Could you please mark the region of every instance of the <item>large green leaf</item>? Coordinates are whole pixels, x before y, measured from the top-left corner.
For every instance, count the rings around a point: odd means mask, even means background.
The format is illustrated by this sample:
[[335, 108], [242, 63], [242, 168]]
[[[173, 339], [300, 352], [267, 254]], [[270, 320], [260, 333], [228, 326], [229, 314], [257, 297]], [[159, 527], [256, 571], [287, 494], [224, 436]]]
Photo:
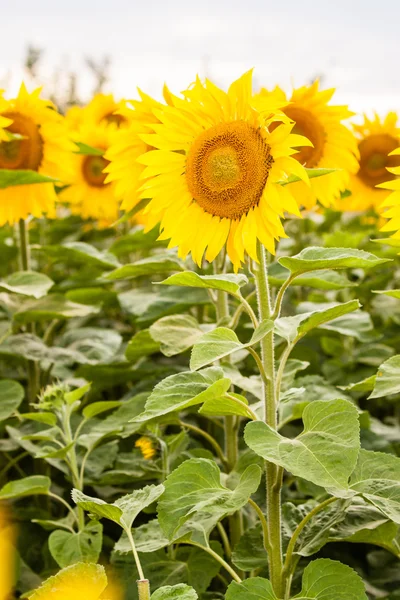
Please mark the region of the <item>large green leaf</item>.
[[160, 319], [151, 325], [150, 330], [150, 334], [153, 339], [159, 343], [161, 352], [167, 356], [173, 356], [183, 352], [190, 348], [197, 342], [204, 332], [195, 318], [189, 315], [175, 315], [173, 316], [167, 316]]
[[46, 295], [48, 291], [54, 284], [52, 280], [44, 274], [32, 271], [17, 271], [0, 282], [0, 289], [19, 294], [33, 297], [38, 299]]
[[125, 529], [131, 529], [134, 520], [140, 512], [159, 498], [164, 491], [164, 487], [161, 483], [160, 485], [150, 485], [121, 497], [113, 503], [109, 504], [100, 499], [88, 496], [78, 490], [74, 489], [72, 493], [72, 497], [75, 503], [82, 507], [83, 509], [100, 518], [106, 518], [119, 524]]
[[255, 569], [264, 568], [268, 563], [268, 555], [265, 549], [264, 544], [262, 528], [260, 522], [256, 526], [246, 529], [239, 541], [235, 546], [232, 553], [232, 562], [237, 568], [246, 571], [251, 571]]
[[241, 287], [248, 283], [247, 277], [243, 274], [224, 274], [207, 276], [209, 275], [200, 275], [195, 272], [185, 271], [185, 272], [173, 275], [162, 282], [162, 285], [169, 285], [200, 288], [221, 290], [231, 294], [236, 295], [239, 293]]
[[162, 416], [172, 412], [179, 411], [204, 402], [210, 399], [223, 396], [227, 391], [231, 384], [230, 380], [224, 377], [224, 372], [219, 368], [215, 367], [211, 367], [199, 372], [194, 373], [190, 371], [172, 375], [157, 384], [146, 403], [144, 412], [132, 420], [134, 422], [144, 422], [150, 419]]
[[[337, 290], [355, 286], [356, 284], [350, 281], [345, 274], [332, 270], [318, 270], [305, 273], [296, 277], [291, 284], [291, 286], [301, 286], [324, 290]], [[268, 278], [270, 285], [277, 286], [283, 284], [290, 274], [288, 270], [278, 263], [274, 263], [268, 267]]]
[[4, 379], [0, 381], [0, 421], [3, 421], [13, 414], [15, 410], [19, 407], [24, 397], [24, 388], [16, 381]]
[[115, 280], [131, 279], [146, 275], [161, 274], [173, 271], [182, 271], [184, 267], [182, 262], [175, 256], [170, 254], [165, 255], [157, 255], [147, 258], [139, 260], [134, 263], [124, 265], [108, 273], [105, 277], [106, 279]]
[[191, 587], [185, 584], [178, 584], [174, 586], [164, 586], [155, 591], [151, 596], [151, 600], [197, 600], [198, 596], [195, 590]]
[[350, 487], [352, 491], [360, 495], [379, 509], [390, 519], [400, 525], [400, 458], [389, 454], [361, 449], [359, 455], [357, 464], [350, 481]]
[[4, 343], [0, 345], [0, 355], [8, 355], [20, 357], [34, 361], [45, 361], [49, 363], [55, 363], [63, 365], [71, 365], [75, 363], [84, 364], [92, 362], [79, 351], [68, 348], [63, 348], [52, 346], [48, 346], [38, 337], [32, 334], [26, 333], [24, 334], [18, 334], [9, 336]]
[[232, 580], [227, 590], [225, 597], [226, 600], [278, 600], [278, 599], [274, 592], [272, 585], [269, 580], [259, 577], [254, 577], [238, 583]]
[[95, 247], [84, 242], [67, 242], [62, 245], [53, 245], [33, 246], [33, 248], [45, 253], [49, 257], [56, 262], [63, 262], [68, 264], [89, 266], [104, 270], [109, 270], [114, 269], [119, 266], [119, 262], [113, 254], [101, 251]]
[[257, 454], [267, 460], [283, 467], [294, 474], [331, 491], [334, 495], [343, 496], [348, 488], [348, 480], [356, 464], [360, 445], [359, 433], [358, 412], [355, 406], [349, 401], [340, 399], [332, 401], [314, 401], [305, 408], [303, 413], [304, 431], [294, 439], [289, 439], [282, 436], [265, 423], [260, 421], [248, 423], [245, 430], [245, 440], [248, 446]]
[[204, 334], [193, 347], [190, 363], [191, 370], [197, 370], [205, 366], [232, 354], [234, 352], [248, 348], [256, 344], [272, 330], [275, 323], [271, 320], [266, 320], [261, 322], [253, 334], [249, 342], [244, 344], [240, 342], [234, 331], [224, 327], [220, 327]]
[[14, 170], [0, 169], [0, 189], [15, 186], [58, 182], [59, 180], [37, 172], [33, 170]]
[[101, 523], [93, 522], [89, 522], [81, 531], [74, 533], [68, 531], [56, 530], [51, 533], [48, 540], [50, 552], [52, 556], [59, 566], [63, 568], [78, 562], [91, 562], [96, 563], [99, 557], [102, 546], [102, 527]]
[[310, 563], [304, 570], [302, 584], [302, 589], [300, 593], [296, 598], [300, 600], [367, 600], [364, 583], [358, 574], [348, 566], [339, 562], [328, 559], [319, 559]]
[[360, 304], [358, 300], [352, 300], [348, 302], [340, 304], [323, 304], [321, 309], [313, 312], [307, 312], [291, 317], [284, 317], [280, 318], [275, 321], [275, 333], [281, 337], [287, 340], [288, 343], [295, 343], [310, 331], [344, 315], [360, 308]]
[[400, 393], [400, 355], [396, 355], [388, 359], [380, 366], [376, 375], [374, 389], [368, 398], [378, 398]]
[[205, 401], [199, 410], [199, 414], [205, 414], [209, 416], [222, 416], [233, 415], [242, 416], [253, 420], [255, 419], [247, 400], [244, 396], [231, 392], [229, 397], [225, 397], [213, 398]]
[[379, 258], [372, 254], [361, 250], [346, 248], [335, 248], [309, 247], [304, 249], [298, 254], [292, 257], [283, 257], [279, 259], [279, 263], [291, 271], [292, 275], [297, 275], [307, 272], [324, 269], [364, 268], [371, 268], [389, 261], [391, 259], [385, 259]]
[[4, 485], [0, 492], [0, 500], [3, 500], [20, 498], [32, 495], [46, 495], [50, 489], [51, 481], [49, 477], [37, 475], [32, 475], [19, 480], [10, 481]]
[[[237, 486], [234, 490], [229, 489], [221, 484], [221, 474], [217, 465], [212, 460], [195, 458], [186, 461], [174, 470], [167, 478], [165, 482], [165, 491], [158, 504], [158, 516], [161, 527], [169, 539], [174, 538], [177, 533], [191, 518], [195, 522], [206, 514], [208, 519], [206, 530], [202, 532], [206, 540], [209, 533], [217, 523], [222, 518], [237, 511], [247, 503], [249, 498], [258, 488], [261, 477], [261, 469], [256, 465], [250, 465], [244, 472]], [[196, 539], [198, 531], [193, 531], [191, 538]]]
[[80, 327], [78, 328], [71, 328], [64, 332], [58, 340], [59, 345], [78, 352], [86, 357], [91, 363], [98, 362], [105, 362], [113, 358], [118, 352], [122, 343], [122, 337], [120, 333], [109, 328], [91, 327]]
[[21, 309], [14, 314], [14, 319], [17, 323], [24, 324], [32, 322], [38, 322], [56, 319], [62, 320], [80, 317], [87, 317], [91, 315], [96, 314], [101, 311], [99, 307], [85, 305], [72, 302], [68, 300], [63, 296], [59, 294], [52, 294], [38, 300], [30, 301], [23, 305]]

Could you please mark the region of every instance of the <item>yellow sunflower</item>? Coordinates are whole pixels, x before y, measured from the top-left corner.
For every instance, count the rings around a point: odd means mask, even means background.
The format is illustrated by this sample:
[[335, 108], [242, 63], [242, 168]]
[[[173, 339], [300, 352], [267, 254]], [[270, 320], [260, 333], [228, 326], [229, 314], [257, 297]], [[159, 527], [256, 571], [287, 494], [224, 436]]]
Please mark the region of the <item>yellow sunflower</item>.
[[90, 563], [77, 563], [60, 571], [55, 575], [49, 578], [36, 590], [29, 596], [29, 600], [98, 600], [107, 586], [107, 577], [104, 569], [102, 566]]
[[71, 126], [77, 128], [86, 123], [92, 122], [97, 125], [107, 125], [111, 124], [117, 127], [124, 127], [128, 125], [129, 121], [129, 111], [125, 100], [116, 101], [113, 95], [97, 94], [93, 98], [85, 107], [79, 107], [75, 106], [71, 107], [67, 113], [66, 117]]
[[60, 202], [69, 203], [72, 214], [79, 214], [84, 219], [91, 218], [97, 220], [100, 226], [108, 226], [117, 220], [119, 215], [119, 203], [115, 191], [115, 184], [105, 183], [106, 175], [103, 170], [109, 164], [103, 155], [108, 149], [115, 134], [115, 129], [106, 125], [97, 125], [89, 123], [78, 130], [73, 136], [75, 140], [99, 150], [102, 154], [97, 155], [73, 154], [72, 159], [74, 163], [74, 176], [69, 186], [62, 190], [59, 196]]
[[131, 210], [141, 199], [139, 189], [141, 182], [140, 177], [145, 167], [136, 160], [150, 149], [147, 143], [141, 138], [141, 134], [153, 132], [151, 125], [160, 122], [154, 112], [162, 109], [163, 105], [139, 90], [140, 100], [131, 100], [132, 109], [127, 109], [129, 123], [126, 128], [121, 128], [115, 132], [112, 145], [105, 155], [105, 159], [110, 162], [104, 170], [107, 174], [106, 183], [114, 182], [117, 196], [122, 199], [121, 208], [126, 211]]
[[400, 238], [400, 148], [398, 148], [389, 155], [389, 159], [395, 158], [397, 161], [397, 166], [388, 167], [387, 170], [390, 174], [387, 178], [389, 180], [384, 183], [378, 185], [378, 187], [385, 190], [389, 190], [389, 194], [382, 204], [378, 208], [384, 218], [389, 219], [389, 222], [384, 225], [381, 229], [383, 231], [395, 231], [393, 237]]
[[[19, 134], [23, 138], [0, 142], [0, 169], [15, 170], [32, 170], [67, 182], [71, 176], [70, 152], [73, 146], [67, 137], [67, 131], [62, 117], [56, 111], [52, 103], [39, 98], [40, 88], [29, 94], [24, 84], [22, 84], [17, 97], [2, 107], [0, 117], [11, 120], [11, 124], [7, 125], [6, 130], [14, 134]], [[56, 193], [52, 183], [38, 183], [33, 184], [14, 186], [0, 190], [0, 226], [8, 222], [12, 224], [31, 215], [39, 217], [45, 212], [50, 218], [55, 216]]]
[[0, 90], [0, 141], [9, 141], [10, 138], [9, 133], [4, 129], [12, 124], [12, 120], [2, 115], [2, 113], [6, 112], [8, 106], [8, 102], [3, 97], [4, 90]]
[[[400, 166], [400, 156], [392, 153], [400, 144], [400, 127], [398, 127], [398, 115], [391, 111], [383, 120], [377, 115], [371, 120], [365, 115], [363, 124], [353, 126], [357, 140], [360, 157], [360, 166], [358, 172], [350, 177], [350, 186], [351, 196], [338, 202], [338, 209], [349, 211], [363, 211], [373, 208], [378, 208], [387, 197], [390, 192], [376, 187], [385, 182], [389, 179], [388, 171], [395, 167]], [[392, 178], [396, 179], [396, 174], [392, 172]]]
[[0, 600], [7, 600], [12, 596], [10, 596], [14, 581], [13, 575], [14, 571], [14, 540], [15, 534], [14, 529], [10, 523], [6, 509], [2, 506], [0, 506]]
[[[141, 139], [151, 148], [137, 160], [146, 167], [139, 177], [144, 180], [140, 190], [140, 197], [151, 199], [145, 210], [149, 229], [160, 222], [161, 239], [170, 239], [169, 246], [179, 246], [179, 255], [184, 258], [190, 251], [196, 263], [200, 266], [204, 255], [211, 263], [226, 244], [228, 254], [236, 269], [241, 265], [246, 251], [254, 260], [258, 260], [256, 247], [257, 239], [273, 254], [275, 246], [274, 242], [285, 235], [281, 220], [286, 211], [299, 216], [299, 207], [291, 193], [290, 187], [279, 184], [289, 175], [296, 175], [307, 184], [308, 177], [304, 167], [292, 157], [296, 152], [293, 148], [311, 143], [302, 136], [290, 133], [293, 126], [280, 109], [287, 103], [273, 93], [267, 97], [252, 96], [252, 73], [250, 70], [232, 84], [226, 93], [207, 80], [204, 84], [197, 80], [193, 86], [184, 93], [184, 99], [174, 98], [174, 105], [154, 111], [161, 123], [152, 127], [155, 133], [140, 135]], [[282, 123], [273, 131], [269, 131], [269, 126], [278, 121]]]
[[[331, 89], [320, 91], [319, 82], [315, 81], [311, 86], [304, 86], [294, 90], [290, 98], [286, 98], [285, 93], [278, 86], [273, 93], [281, 95], [283, 101], [291, 101], [282, 111], [295, 123], [293, 131], [306, 137], [312, 142], [312, 146], [303, 147], [294, 157], [307, 168], [329, 168], [339, 170], [323, 177], [310, 179], [310, 187], [301, 182], [294, 184], [292, 191], [298, 203], [308, 209], [316, 205], [318, 199], [326, 207], [332, 206], [341, 193], [346, 190], [348, 186], [350, 173], [356, 173], [358, 169], [357, 152], [357, 144], [351, 131], [342, 123], [352, 115], [347, 106], [329, 105], [335, 90]], [[260, 93], [262, 97], [272, 93], [262, 88]]]

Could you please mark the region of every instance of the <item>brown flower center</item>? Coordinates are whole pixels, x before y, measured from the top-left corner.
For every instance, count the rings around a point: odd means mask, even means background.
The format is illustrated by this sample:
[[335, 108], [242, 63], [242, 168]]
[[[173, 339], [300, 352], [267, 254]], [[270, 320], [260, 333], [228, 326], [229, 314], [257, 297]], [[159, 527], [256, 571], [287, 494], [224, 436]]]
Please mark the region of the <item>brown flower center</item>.
[[91, 186], [96, 187], [102, 187], [104, 184], [107, 174], [103, 172], [105, 168], [110, 162], [101, 156], [94, 156], [90, 155], [84, 157], [82, 165], [82, 172], [86, 182]]
[[110, 113], [106, 115], [101, 119], [102, 124], [103, 123], [110, 124], [114, 124], [118, 127], [120, 127], [126, 124], [127, 123], [127, 119], [123, 116], [119, 114]]
[[28, 169], [38, 171], [43, 158], [43, 140], [40, 134], [39, 127], [29, 118], [17, 112], [3, 112], [3, 116], [13, 120], [13, 122], [6, 128], [9, 132], [23, 136], [23, 139], [16, 139], [8, 141], [4, 141], [0, 143], [0, 169]]
[[265, 142], [258, 129], [243, 121], [236, 121], [228, 123], [221, 123], [208, 129], [198, 136], [188, 152], [186, 166], [186, 177], [189, 189], [195, 201], [207, 212], [213, 215], [233, 219], [239, 219], [253, 207], [258, 205], [267, 181], [269, 172], [273, 162], [270, 146]]
[[378, 184], [394, 179], [395, 175], [387, 171], [387, 167], [396, 167], [400, 166], [400, 155], [390, 156], [388, 155], [399, 146], [399, 141], [395, 138], [388, 134], [374, 134], [365, 138], [359, 143], [360, 159], [360, 168], [358, 172], [358, 177], [368, 186], [373, 188]]
[[325, 132], [323, 127], [313, 113], [303, 108], [289, 105], [282, 110], [289, 118], [295, 122], [292, 132], [307, 137], [312, 143], [314, 147], [305, 146], [292, 156], [296, 159], [307, 168], [312, 168], [317, 166], [323, 155], [325, 143]]

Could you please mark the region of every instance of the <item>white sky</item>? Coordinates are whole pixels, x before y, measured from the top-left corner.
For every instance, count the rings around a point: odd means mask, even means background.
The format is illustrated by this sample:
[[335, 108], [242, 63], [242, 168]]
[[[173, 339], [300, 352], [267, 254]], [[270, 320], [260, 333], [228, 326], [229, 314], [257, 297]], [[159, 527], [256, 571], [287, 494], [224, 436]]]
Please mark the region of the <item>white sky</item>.
[[400, 110], [400, 0], [197, 0], [107, 0], [0, 0], [3, 27], [0, 39], [0, 85], [14, 92], [23, 76], [21, 68], [27, 45], [31, 43], [45, 50], [40, 76], [51, 87], [57, 74], [61, 85], [65, 84], [65, 71], [78, 71], [80, 95], [87, 98], [93, 85], [93, 78], [84, 65], [85, 56], [100, 59], [107, 54], [111, 59], [109, 90], [118, 96], [135, 97], [137, 86], [159, 98], [164, 80], [175, 93], [187, 86], [197, 74], [210, 76], [215, 82], [224, 86], [250, 67], [255, 67], [255, 86], [273, 87], [277, 82], [287, 88], [309, 82], [317, 75], [324, 75], [323, 86], [338, 87], [337, 102], [350, 104], [353, 110], [377, 111]]

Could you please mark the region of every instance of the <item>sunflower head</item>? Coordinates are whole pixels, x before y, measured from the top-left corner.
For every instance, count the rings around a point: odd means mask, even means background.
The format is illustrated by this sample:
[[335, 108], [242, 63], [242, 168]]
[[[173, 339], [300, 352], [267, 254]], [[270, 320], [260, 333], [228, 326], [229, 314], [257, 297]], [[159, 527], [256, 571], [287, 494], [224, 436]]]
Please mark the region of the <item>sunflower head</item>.
[[136, 440], [135, 445], [136, 448], [139, 448], [145, 460], [151, 460], [156, 454], [156, 449], [154, 443], [152, 439], [146, 436], [142, 436]]
[[42, 585], [29, 596], [30, 600], [72, 600], [99, 600], [107, 585], [107, 577], [104, 568], [99, 565], [91, 563], [77, 563], [69, 567], [64, 568], [55, 575], [46, 580]]
[[387, 191], [381, 189], [381, 184], [398, 177], [392, 169], [400, 166], [400, 157], [393, 152], [400, 144], [400, 127], [398, 127], [398, 118], [396, 113], [390, 111], [383, 120], [375, 114], [373, 120], [364, 115], [363, 123], [354, 126], [354, 134], [358, 144], [359, 158], [359, 170], [350, 178], [350, 185], [351, 197], [338, 203], [338, 207], [342, 210], [364, 211], [373, 208], [378, 208], [388, 195]]
[[[68, 182], [72, 174], [72, 163], [70, 159], [70, 153], [73, 146], [68, 137], [64, 119], [57, 112], [52, 103], [39, 97], [40, 88], [30, 93], [22, 83], [17, 97], [0, 106], [1, 110], [0, 118], [7, 121], [5, 132], [9, 136], [0, 143], [0, 169], [23, 170], [32, 170], [58, 179], [62, 182]], [[44, 212], [49, 216], [55, 216], [56, 195], [52, 182], [19, 186], [14, 186], [0, 191], [0, 226], [6, 222], [14, 223], [20, 219], [24, 219], [30, 214], [40, 217]]]
[[13, 585], [14, 561], [14, 556], [15, 552], [14, 547], [14, 543], [15, 533], [13, 525], [11, 523], [8, 511], [4, 505], [0, 504], [0, 600], [6, 600], [11, 597], [11, 592]]
[[[256, 241], [260, 240], [270, 251], [274, 252], [274, 242], [285, 235], [280, 219], [287, 212], [299, 215], [299, 208], [288, 187], [280, 185], [288, 175], [295, 174], [308, 184], [308, 177], [302, 165], [292, 157], [296, 152], [295, 147], [311, 144], [305, 137], [292, 133], [293, 124], [281, 110], [288, 104], [277, 94], [255, 97], [252, 92], [252, 73], [248, 72], [230, 86], [226, 93], [208, 80], [204, 83], [198, 80], [180, 97], [170, 95], [171, 105], [153, 110], [160, 123], [151, 124], [152, 133], [143, 133], [139, 137], [148, 146], [136, 162], [145, 166], [140, 176], [142, 183], [139, 196], [151, 199], [145, 210], [148, 220], [147, 230], [160, 223], [162, 239], [170, 239], [170, 246], [178, 246], [180, 256], [185, 257], [190, 251], [194, 260], [200, 265], [204, 255], [208, 261], [213, 261], [226, 243], [229, 256], [237, 269], [243, 261], [246, 252], [257, 261]], [[281, 124], [274, 128], [276, 121]]]
[[[346, 127], [345, 122], [352, 114], [347, 107], [331, 104], [335, 89], [320, 90], [318, 80], [311, 85], [301, 87], [294, 90], [289, 98], [278, 86], [273, 92], [289, 103], [281, 109], [294, 124], [293, 132], [306, 137], [313, 145], [304, 146], [293, 155], [301, 164], [308, 168], [324, 168], [337, 169], [335, 172], [321, 178], [312, 179], [309, 187], [300, 182], [295, 184], [293, 192], [301, 205], [308, 209], [312, 208], [318, 201], [325, 206], [332, 206], [348, 185], [350, 173], [355, 173], [358, 169], [357, 154], [357, 144], [350, 130]], [[264, 89], [260, 92], [260, 96], [267, 96], [271, 93]]]

